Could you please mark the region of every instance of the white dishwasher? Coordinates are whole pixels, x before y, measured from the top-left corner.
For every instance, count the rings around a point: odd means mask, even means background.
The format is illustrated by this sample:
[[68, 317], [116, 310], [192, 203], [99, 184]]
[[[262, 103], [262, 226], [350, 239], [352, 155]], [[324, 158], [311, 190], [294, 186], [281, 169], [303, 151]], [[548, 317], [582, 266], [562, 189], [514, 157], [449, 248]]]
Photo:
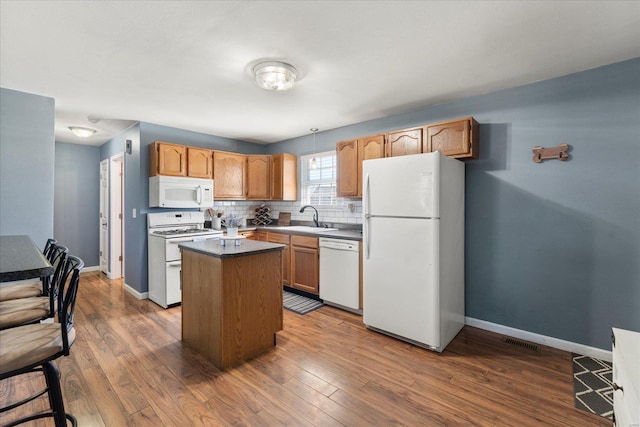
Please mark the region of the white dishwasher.
[[325, 303], [355, 312], [360, 313], [359, 306], [360, 297], [359, 292], [359, 242], [355, 241], [329, 238], [319, 238], [320, 256], [320, 297]]

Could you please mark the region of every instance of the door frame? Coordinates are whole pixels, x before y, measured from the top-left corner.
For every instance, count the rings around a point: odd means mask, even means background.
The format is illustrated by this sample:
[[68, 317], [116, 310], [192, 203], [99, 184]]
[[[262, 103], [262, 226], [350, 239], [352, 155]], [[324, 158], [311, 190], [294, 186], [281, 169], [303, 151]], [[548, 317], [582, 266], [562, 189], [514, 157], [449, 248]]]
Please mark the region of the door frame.
[[109, 196], [109, 263], [110, 279], [118, 279], [123, 277], [124, 267], [124, 169], [124, 153], [122, 152], [114, 155], [109, 158], [110, 165]]
[[[110, 180], [109, 161], [107, 159], [101, 161], [99, 166], [100, 176], [99, 190], [100, 194], [99, 209], [99, 270], [104, 273], [109, 277], [109, 260], [108, 256], [109, 240], [109, 192]], [[106, 216], [106, 226], [107, 228], [106, 235], [103, 231], [103, 222]], [[102, 261], [106, 255], [106, 262]], [[104, 183], [106, 180], [106, 186]]]

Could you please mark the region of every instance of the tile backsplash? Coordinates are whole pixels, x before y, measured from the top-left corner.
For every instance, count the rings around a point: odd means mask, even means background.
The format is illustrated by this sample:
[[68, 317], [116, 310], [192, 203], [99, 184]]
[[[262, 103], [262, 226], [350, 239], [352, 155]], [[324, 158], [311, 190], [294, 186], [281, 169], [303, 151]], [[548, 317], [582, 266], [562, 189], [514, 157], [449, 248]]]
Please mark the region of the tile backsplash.
[[[231, 213], [242, 216], [245, 220], [249, 220], [247, 225], [252, 225], [251, 222], [255, 215], [255, 208], [263, 204], [267, 205], [271, 210], [271, 217], [277, 219], [280, 212], [291, 212], [291, 221], [312, 221], [314, 212], [313, 209], [308, 209], [303, 213], [298, 212], [303, 205], [298, 201], [219, 201], [215, 201], [213, 210], [223, 210], [225, 216]], [[319, 223], [362, 225], [362, 204], [361, 200], [345, 200], [342, 204], [329, 208], [318, 208]], [[208, 215], [205, 211], [205, 219], [209, 219]]]

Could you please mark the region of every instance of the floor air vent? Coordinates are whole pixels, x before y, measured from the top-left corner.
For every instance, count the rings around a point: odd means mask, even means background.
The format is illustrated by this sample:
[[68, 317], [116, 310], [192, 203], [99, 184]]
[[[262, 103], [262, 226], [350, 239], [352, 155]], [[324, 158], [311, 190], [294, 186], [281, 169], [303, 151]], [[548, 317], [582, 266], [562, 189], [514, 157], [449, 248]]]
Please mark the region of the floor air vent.
[[521, 341], [511, 338], [504, 338], [503, 341], [509, 344], [534, 351], [538, 351], [538, 347], [537, 345]]

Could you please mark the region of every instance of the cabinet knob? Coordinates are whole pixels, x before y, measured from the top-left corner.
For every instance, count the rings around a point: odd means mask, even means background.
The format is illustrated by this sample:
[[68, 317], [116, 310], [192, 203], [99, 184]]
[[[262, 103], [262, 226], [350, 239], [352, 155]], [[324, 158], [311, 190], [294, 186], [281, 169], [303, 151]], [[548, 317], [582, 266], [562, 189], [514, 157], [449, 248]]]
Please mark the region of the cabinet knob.
[[612, 385], [614, 391], [621, 390], [624, 394], [624, 390], [622, 386], [620, 386], [614, 382]]

